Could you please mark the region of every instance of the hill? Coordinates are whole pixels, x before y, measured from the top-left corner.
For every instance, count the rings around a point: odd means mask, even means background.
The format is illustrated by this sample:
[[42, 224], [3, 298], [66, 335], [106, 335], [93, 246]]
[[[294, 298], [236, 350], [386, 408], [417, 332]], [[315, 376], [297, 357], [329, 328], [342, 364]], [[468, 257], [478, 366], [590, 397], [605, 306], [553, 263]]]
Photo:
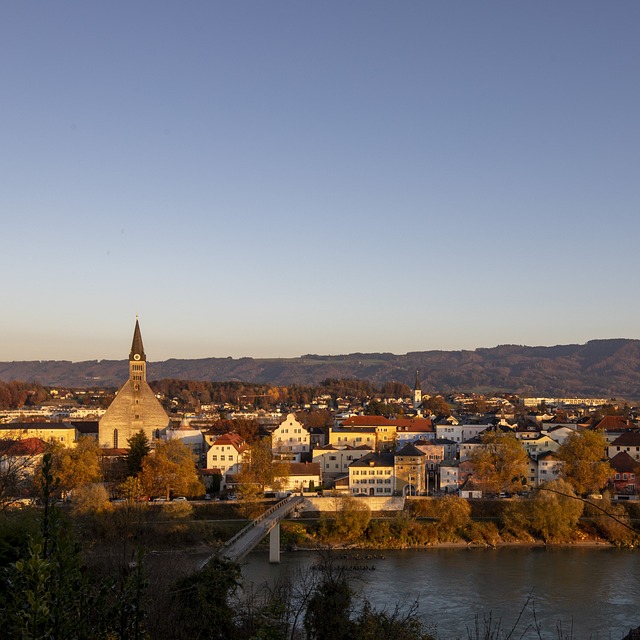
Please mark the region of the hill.
[[[253, 382], [277, 385], [300, 384], [316, 384], [327, 378], [358, 378], [373, 382], [398, 381], [413, 385], [416, 369], [420, 371], [421, 385], [425, 392], [475, 391], [480, 392], [502, 391], [535, 396], [574, 396], [640, 398], [640, 341], [628, 339], [593, 340], [584, 344], [535, 347], [508, 345], [465, 351], [435, 351], [413, 352], [402, 355], [387, 353], [359, 353], [332, 356], [312, 355], [280, 359], [228, 358], [176, 359], [148, 363], [149, 380], [167, 378], [200, 380]], [[120, 386], [127, 377], [128, 361], [103, 360], [79, 362], [57, 361], [0, 362], [0, 380], [37, 381], [48, 386], [88, 387], [93, 386]]]

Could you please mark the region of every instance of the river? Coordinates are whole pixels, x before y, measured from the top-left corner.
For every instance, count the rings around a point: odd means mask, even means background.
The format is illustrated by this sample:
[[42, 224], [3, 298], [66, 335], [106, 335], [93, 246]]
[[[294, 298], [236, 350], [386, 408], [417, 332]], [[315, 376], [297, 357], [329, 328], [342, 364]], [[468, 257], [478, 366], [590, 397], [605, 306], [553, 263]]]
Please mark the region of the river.
[[[352, 572], [354, 586], [378, 608], [393, 609], [396, 603], [407, 604], [419, 599], [418, 614], [440, 640], [469, 640], [478, 615], [482, 626], [483, 617], [491, 615], [494, 629], [498, 623], [503, 633], [494, 637], [505, 638], [514, 625], [528, 598], [529, 602], [512, 638], [555, 640], [559, 638], [577, 640], [621, 640], [631, 627], [640, 626], [640, 551], [585, 547], [517, 547], [490, 549], [464, 548], [438, 548], [419, 550], [337, 552], [341, 565], [360, 567]], [[317, 555], [309, 551], [283, 552], [280, 565], [270, 565], [265, 551], [251, 553], [243, 569], [245, 583], [256, 585], [288, 575], [293, 576], [298, 569], [309, 570], [316, 561]], [[539, 634], [532, 628], [525, 630], [536, 622], [540, 628]], [[558, 624], [563, 628], [564, 636], [557, 635]]]

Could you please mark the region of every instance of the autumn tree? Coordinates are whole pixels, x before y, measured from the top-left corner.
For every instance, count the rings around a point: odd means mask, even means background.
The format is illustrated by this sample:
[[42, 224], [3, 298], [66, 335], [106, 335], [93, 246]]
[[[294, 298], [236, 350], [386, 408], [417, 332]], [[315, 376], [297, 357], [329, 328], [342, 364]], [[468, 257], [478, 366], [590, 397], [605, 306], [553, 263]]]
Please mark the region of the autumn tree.
[[435, 501], [436, 516], [438, 520], [438, 528], [445, 539], [451, 539], [457, 531], [469, 524], [470, 520], [471, 508], [468, 501], [456, 496], [445, 496]]
[[562, 478], [569, 482], [576, 492], [582, 495], [599, 490], [606, 485], [612, 474], [612, 469], [605, 456], [607, 443], [603, 433], [596, 431], [584, 431], [580, 433], [575, 432], [570, 435], [559, 448], [556, 455], [564, 462], [561, 473]]
[[165, 442], [157, 442], [155, 450], [142, 460], [142, 469], [139, 476], [142, 486], [149, 495], [165, 496], [168, 500], [172, 491], [176, 494], [188, 496], [194, 496], [205, 492], [204, 486], [198, 477], [194, 455], [186, 445], [178, 440], [172, 440]]
[[569, 483], [563, 480], [556, 480], [548, 483], [538, 490], [532, 502], [531, 526], [535, 533], [541, 536], [545, 542], [557, 541], [566, 541], [570, 539], [584, 508], [584, 503], [576, 497], [572, 487]]
[[240, 486], [240, 494], [248, 498], [263, 494], [267, 487], [277, 490], [286, 484], [290, 469], [286, 463], [278, 461], [274, 461], [269, 440], [265, 439], [252, 444], [245, 453], [240, 472], [237, 476], [237, 481]]
[[90, 436], [81, 436], [75, 447], [54, 446], [52, 452], [52, 472], [58, 487], [63, 493], [67, 493], [86, 485], [100, 481], [102, 476], [100, 460], [100, 448], [97, 441]]
[[426, 399], [423, 398], [422, 403], [423, 409], [430, 412], [438, 418], [451, 416], [451, 406], [446, 402], [442, 396], [437, 395]]
[[522, 478], [526, 477], [527, 465], [527, 455], [521, 443], [513, 434], [496, 431], [486, 431], [481, 435], [482, 446], [475, 449], [470, 456], [474, 466], [474, 479], [488, 492], [496, 493], [515, 489], [522, 486]]
[[335, 518], [331, 532], [332, 536], [342, 542], [347, 541], [356, 541], [360, 539], [364, 533], [371, 519], [371, 512], [369, 506], [361, 500], [352, 496], [343, 496], [335, 498], [336, 508]]

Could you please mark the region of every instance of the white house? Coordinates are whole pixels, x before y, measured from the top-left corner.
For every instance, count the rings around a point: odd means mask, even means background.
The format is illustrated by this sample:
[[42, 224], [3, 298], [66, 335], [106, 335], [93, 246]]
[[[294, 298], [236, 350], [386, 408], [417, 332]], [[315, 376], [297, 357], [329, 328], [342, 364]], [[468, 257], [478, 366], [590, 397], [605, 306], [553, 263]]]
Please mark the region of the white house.
[[337, 447], [333, 445], [324, 446], [313, 449], [312, 454], [314, 463], [319, 463], [321, 467], [323, 475], [344, 475], [348, 473], [349, 465], [353, 462], [372, 452], [373, 448], [365, 445], [357, 447], [353, 447], [348, 445], [343, 447]]
[[300, 462], [302, 454], [310, 452], [310, 433], [295, 417], [295, 415], [290, 413], [286, 418], [272, 433], [272, 452], [276, 458], [293, 461]]
[[211, 446], [207, 453], [207, 469], [218, 469], [222, 477], [221, 489], [225, 487], [226, 481], [228, 475], [233, 475], [239, 472], [246, 452], [248, 448], [243, 438], [235, 433], [226, 433], [216, 439]]

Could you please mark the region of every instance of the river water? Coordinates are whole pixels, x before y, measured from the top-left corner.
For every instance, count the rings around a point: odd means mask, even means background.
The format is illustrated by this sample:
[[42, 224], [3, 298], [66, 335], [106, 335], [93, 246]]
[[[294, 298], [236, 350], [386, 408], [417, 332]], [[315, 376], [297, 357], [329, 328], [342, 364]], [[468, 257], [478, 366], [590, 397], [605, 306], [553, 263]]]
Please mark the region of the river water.
[[[352, 572], [354, 586], [378, 608], [393, 610], [396, 603], [407, 604], [419, 599], [418, 614], [440, 640], [475, 640], [475, 620], [478, 615], [481, 627], [485, 616], [491, 616], [494, 630], [498, 623], [502, 632], [495, 638], [506, 638], [524, 607], [521, 620], [511, 638], [555, 640], [559, 638], [577, 640], [621, 640], [631, 627], [640, 626], [640, 551], [585, 547], [501, 547], [496, 549], [452, 548], [374, 552], [362, 551], [343, 553], [337, 551], [338, 563], [355, 568]], [[318, 557], [312, 551], [283, 552], [280, 565], [270, 565], [265, 551], [251, 553], [242, 569], [246, 584], [258, 585], [287, 575], [294, 576], [299, 569], [311, 571]], [[527, 627], [537, 623], [540, 632]], [[559, 624], [565, 635], [557, 635]]]

